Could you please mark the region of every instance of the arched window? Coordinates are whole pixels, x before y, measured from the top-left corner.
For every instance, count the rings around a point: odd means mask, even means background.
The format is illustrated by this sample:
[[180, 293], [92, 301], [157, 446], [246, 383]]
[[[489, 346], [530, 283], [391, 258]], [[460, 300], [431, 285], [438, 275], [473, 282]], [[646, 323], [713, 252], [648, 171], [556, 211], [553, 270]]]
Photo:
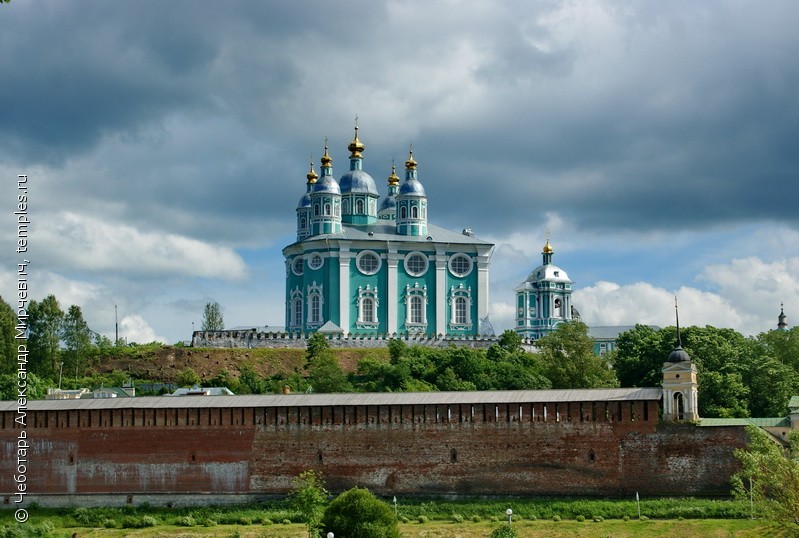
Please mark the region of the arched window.
[[314, 216], [319, 216], [320, 212], [320, 207], [318, 203], [317, 202], [314, 206]]
[[303, 303], [302, 298], [298, 297], [293, 300], [292, 307], [292, 320], [291, 325], [294, 327], [298, 327], [302, 325]]
[[454, 316], [456, 324], [466, 324], [468, 319], [468, 305], [466, 297], [456, 297], [454, 301], [454, 307], [455, 312]]
[[356, 209], [355, 213], [358, 214], [363, 214], [364, 212], [364, 201], [361, 199], [357, 199], [355, 203], [356, 205]]
[[556, 318], [562, 317], [562, 302], [561, 298], [555, 298], [554, 303], [554, 308], [553, 317], [558, 317]]
[[302, 216], [300, 220], [300, 227], [301, 229], [305, 229], [307, 226], [307, 221], [306, 217]]
[[374, 304], [374, 300], [370, 298], [364, 298], [361, 303], [362, 315], [362, 321], [368, 323], [372, 323], [375, 321]]
[[400, 208], [400, 218], [402, 219], [406, 219], [407, 217], [407, 209], [405, 205], [402, 205]]
[[683, 396], [681, 392], [676, 392], [673, 397], [674, 401], [673, 402], [674, 416], [676, 420], [684, 420], [685, 410]]
[[325, 203], [324, 206], [324, 215], [329, 216], [331, 213], [331, 207], [330, 203]]
[[411, 209], [411, 218], [413, 219], [417, 219], [418, 217], [418, 207], [414, 206], [412, 206]]
[[349, 201], [348, 199], [344, 199], [342, 202], [342, 210], [344, 214], [348, 214], [349, 212]]
[[419, 324], [423, 323], [423, 301], [422, 297], [418, 296], [412, 296], [409, 300], [410, 315], [409, 316], [410, 323]]
[[310, 296], [309, 301], [310, 305], [309, 320], [310, 323], [319, 323], [321, 320], [321, 302], [319, 294], [315, 293]]

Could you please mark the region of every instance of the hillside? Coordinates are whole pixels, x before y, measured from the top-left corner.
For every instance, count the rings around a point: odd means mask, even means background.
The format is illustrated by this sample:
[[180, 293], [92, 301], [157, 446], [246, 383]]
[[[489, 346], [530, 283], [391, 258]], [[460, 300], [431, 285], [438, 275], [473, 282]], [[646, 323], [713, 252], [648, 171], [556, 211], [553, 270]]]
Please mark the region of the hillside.
[[[115, 350], [99, 359], [97, 373], [109, 373], [115, 370], [127, 372], [132, 378], [174, 383], [179, 372], [190, 367], [203, 379], [212, 379], [225, 369], [237, 378], [240, 374], [241, 368], [247, 366], [263, 377], [267, 377], [280, 373], [288, 374], [297, 371], [302, 371], [305, 361], [305, 349], [226, 349], [192, 348], [169, 346], [152, 346], [148, 345], [120, 350]], [[388, 349], [338, 349], [333, 351], [345, 373], [355, 371], [358, 361], [367, 355], [388, 360]]]

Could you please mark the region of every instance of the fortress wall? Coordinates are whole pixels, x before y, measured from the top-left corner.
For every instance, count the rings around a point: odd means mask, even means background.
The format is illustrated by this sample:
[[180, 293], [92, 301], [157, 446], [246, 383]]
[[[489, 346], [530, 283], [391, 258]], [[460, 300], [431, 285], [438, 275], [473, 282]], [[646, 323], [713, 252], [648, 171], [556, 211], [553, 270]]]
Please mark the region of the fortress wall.
[[[730, 475], [738, 468], [732, 450], [746, 445], [744, 428], [703, 428], [659, 422], [657, 401], [507, 404], [307, 406], [196, 408], [34, 411], [29, 414], [28, 435], [32, 446], [28, 474], [29, 501], [36, 493], [71, 497], [87, 495], [87, 502], [99, 495], [164, 495], [164, 500], [203, 494], [239, 496], [285, 494], [293, 478], [306, 469], [320, 469], [331, 490], [338, 492], [358, 484], [381, 494], [622, 495], [637, 491], [643, 494], [718, 494], [728, 492]], [[1, 416], [0, 494], [6, 499], [15, 492], [16, 432], [10, 411]]]

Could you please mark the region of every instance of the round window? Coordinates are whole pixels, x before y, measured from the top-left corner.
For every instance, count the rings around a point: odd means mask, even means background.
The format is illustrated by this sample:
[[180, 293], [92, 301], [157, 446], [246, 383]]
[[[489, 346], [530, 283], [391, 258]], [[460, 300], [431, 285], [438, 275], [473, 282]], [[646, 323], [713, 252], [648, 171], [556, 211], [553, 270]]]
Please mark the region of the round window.
[[413, 252], [406, 256], [404, 260], [404, 266], [407, 273], [412, 276], [417, 277], [421, 276], [426, 273], [428, 266], [428, 258], [420, 252]]
[[360, 272], [367, 275], [372, 275], [377, 273], [381, 266], [381, 261], [379, 256], [374, 251], [362, 251], [357, 255], [356, 260], [357, 266]]
[[472, 261], [470, 257], [462, 253], [451, 256], [449, 262], [449, 270], [454, 276], [461, 277], [467, 276], [472, 271]]
[[321, 268], [323, 264], [323, 259], [321, 255], [316, 253], [310, 257], [308, 264], [311, 269], [314, 270]]
[[303, 274], [303, 261], [304, 261], [302, 256], [298, 256], [293, 259], [292, 265], [292, 270], [294, 274], [299, 276]]

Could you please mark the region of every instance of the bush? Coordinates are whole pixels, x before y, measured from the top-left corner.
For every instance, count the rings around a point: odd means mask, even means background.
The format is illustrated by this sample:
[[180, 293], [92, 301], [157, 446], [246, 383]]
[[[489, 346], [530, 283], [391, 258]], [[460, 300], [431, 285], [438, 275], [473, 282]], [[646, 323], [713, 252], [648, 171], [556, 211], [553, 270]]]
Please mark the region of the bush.
[[178, 526], [191, 527], [196, 525], [196, 520], [190, 515], [182, 516], [177, 518], [174, 525]]
[[419, 515], [417, 519], [418, 523], [423, 524], [428, 522], [429, 520], [429, 518], [427, 516], [423, 515]]
[[508, 525], [503, 525], [493, 530], [489, 538], [518, 538], [518, 534], [514, 528]]
[[647, 521], [650, 519], [646, 516], [642, 515], [643, 516], [640, 516], [639, 520], [642, 521]]
[[453, 523], [459, 523], [457, 524], [463, 523], [464, 519], [464, 517], [460, 514], [453, 513], [451, 516], [451, 519]]
[[585, 517], [583, 515], [579, 515], [574, 519], [579, 522], [583, 522], [585, 521]]
[[253, 521], [252, 522], [252, 518], [245, 516], [241, 516], [240, 518], [239, 516], [237, 523], [240, 525], [252, 525]]
[[118, 524], [116, 520], [109, 518], [107, 518], [102, 521], [102, 526], [105, 528], [115, 528], [119, 525]]
[[594, 516], [593, 517], [593, 521], [596, 522], [600, 522], [604, 521], [604, 518], [602, 516], [596, 515]]
[[146, 515], [142, 516], [140, 520], [140, 524], [141, 528], [157, 526], [159, 522], [158, 521], [155, 517]]
[[290, 525], [292, 523], [290, 519], [283, 519], [282, 522], [282, 524], [286, 525]]
[[322, 520], [324, 533], [333, 532], [336, 536], [366, 538], [400, 538], [397, 517], [389, 505], [375, 498], [373, 494], [366, 489], [356, 487], [345, 492], [331, 502], [325, 511]]
[[553, 521], [556, 522], [561, 521], [561, 517], [557, 514], [552, 517]]
[[629, 515], [625, 515], [623, 518], [623, 521], [630, 521], [630, 517]]
[[202, 521], [202, 525], [205, 527], [212, 527], [217, 525], [218, 524], [216, 520], [212, 518], [207, 518]]
[[480, 516], [475, 514], [476, 515], [471, 516], [471, 521], [476, 522], [480, 522], [481, 520]]

